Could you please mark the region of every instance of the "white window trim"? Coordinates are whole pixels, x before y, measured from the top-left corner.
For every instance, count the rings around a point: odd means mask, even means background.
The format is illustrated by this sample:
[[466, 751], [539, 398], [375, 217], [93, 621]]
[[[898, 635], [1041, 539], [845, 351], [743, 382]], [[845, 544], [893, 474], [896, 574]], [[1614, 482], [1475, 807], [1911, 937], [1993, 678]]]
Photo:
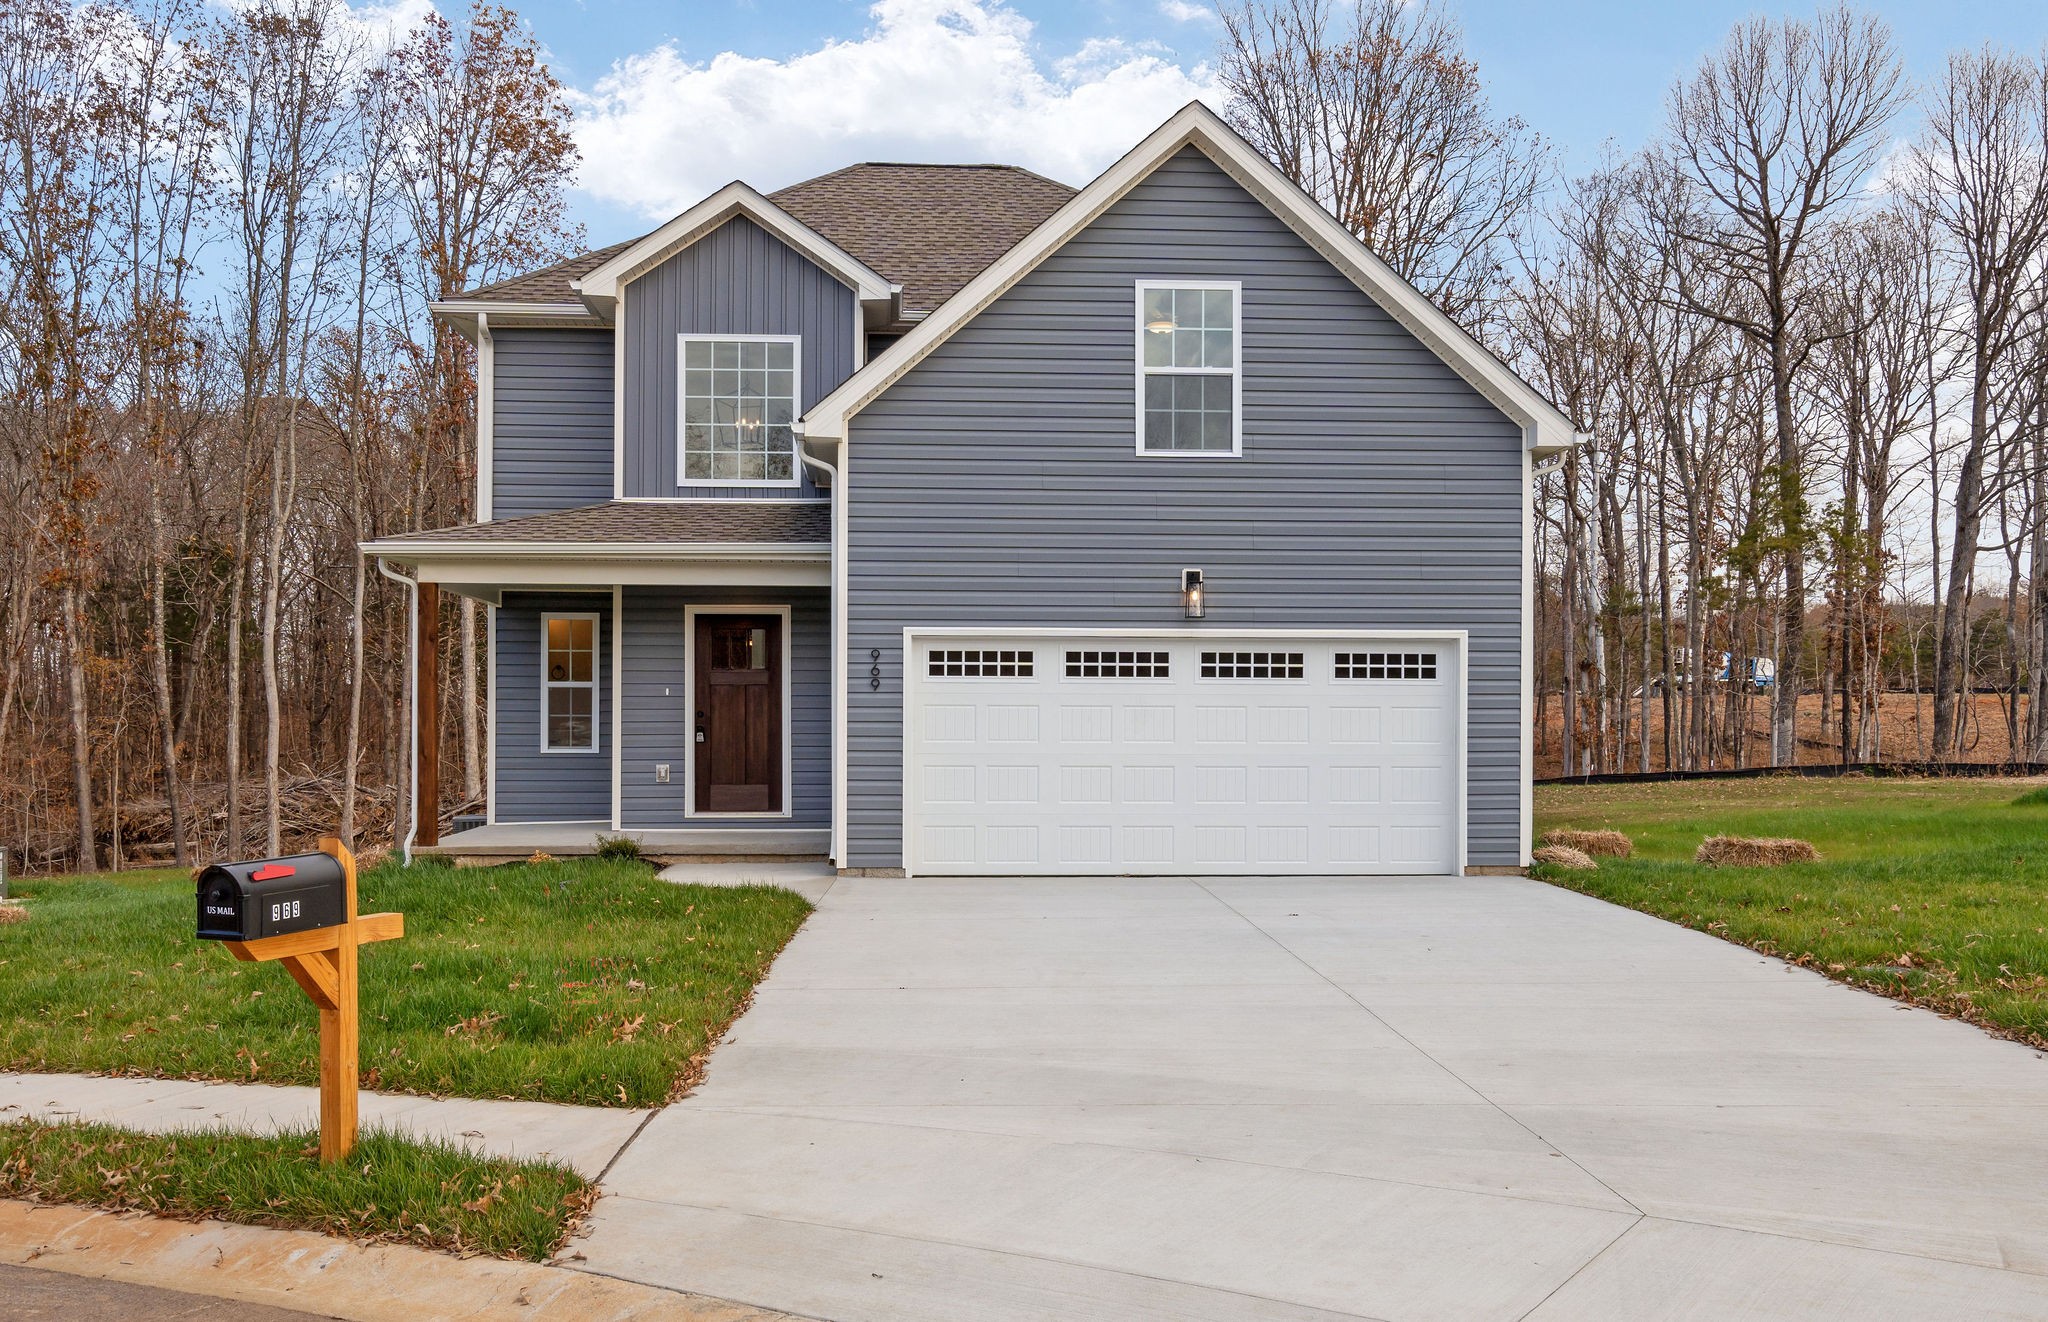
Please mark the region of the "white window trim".
[[[789, 604], [769, 605], [708, 603], [685, 605], [684, 728], [686, 732], [683, 783], [685, 819], [788, 819], [794, 817], [793, 786], [793, 719], [792, 608]], [[700, 812], [695, 808], [696, 728], [697, 623], [699, 615], [718, 616], [764, 615], [778, 617], [781, 634], [782, 772], [782, 810], [769, 812]]]
[[[801, 443], [794, 430], [794, 420], [802, 415], [803, 385], [801, 336], [789, 335], [681, 333], [677, 336], [676, 361], [676, 381], [675, 484], [678, 489], [701, 487], [718, 488], [800, 488], [802, 484]], [[686, 397], [684, 367], [687, 346], [693, 342], [725, 343], [738, 342], [786, 343], [792, 346], [792, 420], [791, 475], [790, 479], [694, 478], [686, 476], [685, 435]]]
[[[603, 637], [600, 612], [543, 612], [540, 617], [539, 658], [540, 701], [538, 731], [540, 752], [547, 754], [594, 755], [603, 753], [602, 718]], [[556, 620], [584, 620], [591, 623], [592, 675], [590, 681], [551, 681], [548, 676], [548, 636], [550, 623]], [[549, 742], [548, 702], [550, 692], [557, 688], [588, 688], [591, 694], [591, 744], [587, 747], [556, 747]]]
[[[1238, 281], [1191, 279], [1146, 278], [1135, 281], [1133, 300], [1135, 451], [1139, 457], [1179, 459], [1222, 459], [1243, 456], [1243, 428], [1242, 411], [1245, 358], [1242, 283]], [[1228, 450], [1149, 450], [1145, 443], [1145, 382], [1149, 374], [1213, 376], [1223, 374], [1215, 368], [1147, 368], [1144, 362], [1144, 304], [1146, 291], [1159, 288], [1176, 289], [1227, 290], [1233, 295], [1233, 365], [1229, 372], [1232, 379], [1232, 447]]]

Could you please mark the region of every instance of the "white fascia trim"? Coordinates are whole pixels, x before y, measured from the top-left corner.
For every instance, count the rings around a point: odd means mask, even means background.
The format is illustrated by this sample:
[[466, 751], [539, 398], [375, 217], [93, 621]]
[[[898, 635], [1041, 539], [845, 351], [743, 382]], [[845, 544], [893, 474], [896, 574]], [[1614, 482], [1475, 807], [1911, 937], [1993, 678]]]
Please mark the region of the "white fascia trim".
[[813, 407], [801, 424], [804, 437], [821, 441], [845, 437], [848, 421], [948, 337], [1077, 234], [1184, 146], [1197, 146], [1487, 398], [1523, 427], [1528, 446], [1542, 450], [1576, 443], [1570, 420], [1365, 246], [1200, 101], [1184, 107], [905, 336]]
[[391, 540], [361, 544], [365, 553], [395, 558], [442, 557], [468, 559], [521, 559], [544, 558], [569, 559], [703, 561], [736, 560], [779, 560], [824, 562], [830, 559], [830, 543], [778, 544], [555, 542], [439, 542]]
[[603, 324], [582, 303], [519, 303], [489, 300], [450, 300], [429, 303], [431, 317], [451, 326], [472, 342], [477, 341], [479, 320], [487, 316], [495, 319], [499, 327], [563, 325], [597, 327]]
[[852, 288], [862, 302], [885, 302], [900, 294], [900, 287], [793, 217], [744, 182], [734, 180], [576, 281], [573, 286], [589, 310], [604, 315], [617, 302], [621, 287], [737, 215], [743, 214]]

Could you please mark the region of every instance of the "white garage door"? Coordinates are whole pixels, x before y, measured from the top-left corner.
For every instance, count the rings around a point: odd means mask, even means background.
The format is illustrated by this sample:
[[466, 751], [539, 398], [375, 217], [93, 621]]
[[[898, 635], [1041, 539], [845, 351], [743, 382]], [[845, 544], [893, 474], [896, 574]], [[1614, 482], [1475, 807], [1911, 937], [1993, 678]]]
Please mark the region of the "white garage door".
[[906, 868], [921, 874], [1441, 873], [1456, 870], [1460, 859], [1462, 642], [1455, 636], [1116, 634], [1050, 631], [988, 634], [914, 633], [908, 638], [905, 747]]

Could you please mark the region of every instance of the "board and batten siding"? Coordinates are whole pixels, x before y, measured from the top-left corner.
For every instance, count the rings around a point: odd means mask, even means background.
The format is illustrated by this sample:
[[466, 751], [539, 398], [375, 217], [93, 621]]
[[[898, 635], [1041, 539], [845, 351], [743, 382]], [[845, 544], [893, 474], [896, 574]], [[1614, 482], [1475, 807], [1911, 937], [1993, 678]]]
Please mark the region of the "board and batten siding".
[[[1511, 866], [1519, 861], [1522, 437], [1520, 429], [1204, 155], [1192, 147], [1177, 154], [852, 419], [849, 443], [849, 867], [898, 867], [902, 860], [903, 629], [907, 626], [1468, 629], [1468, 863]], [[1136, 456], [1134, 283], [1141, 278], [1242, 281], [1243, 457]], [[1183, 567], [1203, 567], [1209, 588], [1206, 621], [1184, 621], [1177, 582]], [[880, 651], [881, 686], [869, 688], [870, 651]]]
[[[830, 606], [826, 590], [628, 587], [623, 590], [622, 701], [625, 718], [620, 772], [622, 827], [637, 829], [669, 829], [696, 826], [739, 829], [830, 828], [831, 816]], [[790, 644], [785, 658], [790, 680], [791, 817], [686, 817], [688, 789], [684, 769], [693, 734], [686, 721], [691, 680], [686, 661], [686, 606], [790, 605]], [[658, 783], [655, 767], [662, 762], [671, 765], [671, 783]]]
[[[599, 593], [507, 593], [495, 613], [495, 719], [492, 734], [497, 759], [493, 817], [496, 822], [611, 821], [612, 599], [609, 589]], [[542, 615], [555, 612], [598, 614], [598, 747], [591, 752], [543, 751], [541, 721]]]
[[493, 394], [492, 518], [505, 519], [588, 505], [609, 500], [613, 494], [614, 347], [611, 330], [531, 329], [498, 329], [493, 335]]
[[856, 307], [855, 292], [751, 220], [737, 216], [655, 268], [632, 280], [624, 289], [624, 494], [629, 497], [724, 496], [786, 497], [815, 494], [810, 470], [799, 462], [802, 487], [678, 486], [678, 337], [682, 334], [784, 335], [801, 336], [800, 413], [846, 379], [856, 367]]

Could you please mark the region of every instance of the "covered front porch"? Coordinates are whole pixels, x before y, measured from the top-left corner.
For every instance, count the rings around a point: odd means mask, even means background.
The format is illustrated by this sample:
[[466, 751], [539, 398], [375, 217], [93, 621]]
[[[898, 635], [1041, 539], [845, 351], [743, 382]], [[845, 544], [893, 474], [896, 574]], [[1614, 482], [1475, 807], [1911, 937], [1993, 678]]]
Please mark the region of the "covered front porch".
[[[625, 501], [369, 543], [388, 575], [407, 568], [419, 599], [414, 664], [417, 795], [413, 851], [477, 863], [594, 853], [603, 837], [631, 836], [647, 857], [670, 861], [726, 859], [822, 859], [832, 854], [834, 642], [829, 504], [818, 500]], [[487, 809], [484, 824], [442, 836], [437, 821], [440, 733], [438, 595], [445, 590], [487, 606]]]

